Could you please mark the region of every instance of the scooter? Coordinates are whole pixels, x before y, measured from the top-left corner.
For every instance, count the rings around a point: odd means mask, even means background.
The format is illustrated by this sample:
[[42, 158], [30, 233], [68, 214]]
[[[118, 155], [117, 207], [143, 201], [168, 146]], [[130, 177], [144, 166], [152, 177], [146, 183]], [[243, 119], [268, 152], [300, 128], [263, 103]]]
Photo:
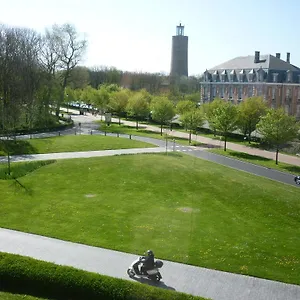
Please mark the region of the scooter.
[[147, 278], [154, 281], [159, 282], [162, 278], [161, 273], [160, 275], [159, 268], [163, 267], [163, 262], [159, 260], [155, 260], [154, 268], [150, 270], [144, 270], [143, 265], [143, 261], [144, 257], [139, 257], [138, 259], [133, 262], [127, 270], [127, 274], [128, 274], [130, 278], [132, 278], [136, 276], [140, 278]]
[[294, 179], [295, 183], [298, 185], [300, 185], [300, 176], [296, 176]]

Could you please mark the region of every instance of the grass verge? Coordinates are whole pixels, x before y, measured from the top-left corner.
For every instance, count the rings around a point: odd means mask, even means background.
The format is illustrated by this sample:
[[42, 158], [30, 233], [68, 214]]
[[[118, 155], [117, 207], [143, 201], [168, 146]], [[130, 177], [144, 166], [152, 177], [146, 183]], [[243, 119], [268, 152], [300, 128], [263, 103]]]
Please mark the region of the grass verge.
[[291, 283], [300, 284], [300, 255], [299, 224], [300, 214], [299, 191], [297, 187], [286, 185], [182, 154], [175, 155], [151, 154], [69, 160], [61, 160], [38, 169], [19, 180], [31, 193], [26, 193], [22, 190], [14, 188], [9, 180], [0, 180], [0, 197], [1, 201], [0, 226], [86, 244], [132, 253], [141, 254], [148, 248], [152, 248], [160, 258], [209, 268], [250, 275]]
[[160, 300], [175, 299], [191, 299], [204, 299], [202, 298], [159, 288], [101, 275], [76, 269], [71, 267], [61, 266], [17, 255], [9, 254], [0, 252], [0, 267], [1, 289], [7, 291], [23, 294], [28, 294], [34, 296], [53, 299], [68, 299], [77, 300], [87, 299], [91, 300], [95, 299], [134, 300], [146, 300], [155, 299]]
[[[96, 135], [70, 135], [66, 136], [61, 136], [45, 138], [22, 140], [10, 141], [6, 141], [6, 148], [9, 148], [10, 155], [29, 154], [55, 153], [60, 152], [92, 151], [103, 150], [125, 149], [130, 148], [138, 148], [155, 147], [154, 145], [147, 143], [128, 139], [119, 137], [115, 137]], [[2, 151], [0, 150], [0, 155], [4, 155], [3, 146], [2, 144]]]
[[[118, 123], [111, 123], [110, 126], [106, 126], [104, 122], [99, 121], [100, 126], [100, 130], [112, 133], [116, 133], [132, 135], [141, 136], [163, 140], [167, 138], [169, 142], [171, 142], [175, 139], [176, 143], [184, 145], [189, 145], [188, 138], [176, 137], [169, 135], [169, 129], [167, 135], [165, 129], [162, 136], [159, 131], [157, 132], [145, 129], [142, 124], [137, 131], [135, 127], [136, 126], [122, 125], [124, 124], [118, 125]], [[198, 143], [194, 141], [193, 140], [192, 145], [199, 145], [202, 143]]]
[[241, 152], [239, 152], [228, 149], [225, 151], [222, 149], [210, 149], [210, 152], [240, 160], [263, 166], [269, 168], [275, 169], [281, 171], [290, 173], [295, 174], [300, 174], [300, 167], [279, 162], [278, 166], [277, 164], [276, 166], [275, 160], [245, 153]]

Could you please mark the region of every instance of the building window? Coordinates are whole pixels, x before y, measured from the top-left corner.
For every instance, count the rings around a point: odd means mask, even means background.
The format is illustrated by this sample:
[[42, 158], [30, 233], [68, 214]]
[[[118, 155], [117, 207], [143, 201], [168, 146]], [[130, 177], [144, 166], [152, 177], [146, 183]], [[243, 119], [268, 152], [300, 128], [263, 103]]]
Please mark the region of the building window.
[[214, 85], [212, 88], [212, 94], [213, 100], [216, 96], [216, 88]]
[[259, 82], [263, 82], [264, 81], [264, 77], [265, 73], [263, 69], [259, 69], [258, 74], [258, 80]]
[[274, 86], [272, 89], [272, 100], [274, 100], [276, 96], [276, 89]]
[[273, 81], [274, 83], [278, 82], [278, 73], [273, 73]]
[[291, 88], [287, 88], [286, 91], [286, 98], [290, 98], [291, 96]]
[[242, 99], [242, 93], [243, 89], [244, 88], [240, 87], [238, 89], [238, 99]]
[[233, 89], [231, 85], [229, 88], [229, 99], [232, 99], [233, 95]]
[[219, 94], [221, 98], [224, 98], [224, 88], [222, 85], [219, 90]]
[[253, 95], [253, 86], [251, 85], [252, 86], [248, 86], [248, 97], [252, 97]]

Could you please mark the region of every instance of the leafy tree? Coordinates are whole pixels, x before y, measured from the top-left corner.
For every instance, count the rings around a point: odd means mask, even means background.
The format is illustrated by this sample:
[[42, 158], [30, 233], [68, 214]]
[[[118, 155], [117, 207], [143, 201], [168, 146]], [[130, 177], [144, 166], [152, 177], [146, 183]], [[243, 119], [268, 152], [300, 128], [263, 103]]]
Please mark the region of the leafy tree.
[[189, 143], [191, 143], [191, 134], [197, 130], [197, 128], [202, 126], [205, 120], [205, 118], [202, 112], [199, 108], [195, 108], [192, 110], [187, 111], [180, 116], [180, 120], [189, 131]]
[[72, 89], [83, 89], [88, 86], [89, 82], [90, 82], [89, 75], [89, 71], [87, 67], [80, 66], [75, 66], [70, 74], [70, 76], [68, 84]]
[[119, 118], [119, 125], [121, 124], [120, 119], [122, 115], [126, 113], [126, 108], [131, 94], [130, 90], [126, 89], [122, 89], [111, 94], [111, 97], [110, 97], [108, 106], [110, 110], [116, 114]]
[[238, 107], [238, 113], [237, 126], [246, 137], [247, 134], [249, 143], [251, 142], [251, 133], [256, 129], [256, 125], [257, 125], [261, 117], [266, 113], [266, 109], [267, 109], [266, 105], [261, 97], [250, 97], [252, 98], [245, 99]]
[[130, 96], [126, 109], [129, 115], [135, 118], [136, 120], [136, 128], [138, 131], [138, 121], [143, 118], [146, 118], [149, 114], [150, 113], [149, 104], [147, 97], [147, 96], [148, 95], [141, 91], [138, 92], [136, 92], [131, 98]]
[[257, 129], [263, 137], [263, 139], [276, 147], [276, 164], [278, 164], [278, 155], [280, 147], [284, 144], [296, 138], [299, 131], [299, 123], [297, 123], [295, 117], [286, 115], [285, 111], [281, 108], [282, 109], [269, 109], [266, 115], [261, 118], [257, 125]]
[[214, 114], [213, 118], [214, 120], [214, 128], [221, 133], [221, 134], [224, 138], [224, 151], [226, 151], [227, 140], [228, 134], [234, 131], [237, 127], [236, 125], [237, 121], [237, 107], [234, 105], [228, 102], [224, 102], [224, 104], [219, 106], [214, 110]]
[[201, 106], [202, 109], [205, 115], [205, 117], [209, 124], [210, 129], [213, 130], [214, 134], [215, 135], [216, 135], [215, 120], [215, 113], [218, 108], [223, 106], [225, 103], [225, 101], [219, 98], [215, 98], [212, 102], [206, 103]]
[[196, 108], [196, 107], [195, 103], [189, 100], [182, 100], [178, 102], [176, 106], [176, 112], [180, 115], [181, 115]]
[[162, 96], [158, 96], [154, 98], [153, 98], [151, 102], [152, 119], [160, 123], [161, 129], [161, 136], [162, 134], [162, 130], [163, 124], [165, 124], [173, 118], [175, 114], [175, 111], [172, 102], [166, 97]]
[[97, 107], [100, 111], [101, 116], [101, 120], [102, 120], [102, 116], [105, 111], [107, 110], [110, 97], [110, 95], [106, 88], [106, 86], [101, 86], [100, 89], [96, 90], [93, 91], [95, 91], [93, 95], [92, 102], [93, 106]]

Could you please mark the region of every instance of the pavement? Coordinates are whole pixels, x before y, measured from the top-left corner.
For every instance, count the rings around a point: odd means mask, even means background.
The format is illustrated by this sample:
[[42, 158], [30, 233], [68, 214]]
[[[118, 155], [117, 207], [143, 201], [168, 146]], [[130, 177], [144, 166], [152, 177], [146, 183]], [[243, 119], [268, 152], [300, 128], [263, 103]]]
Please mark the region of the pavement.
[[[173, 290], [216, 300], [295, 300], [300, 299], [300, 286], [267, 280], [253, 277], [234, 274], [187, 265], [172, 262], [163, 260], [164, 264], [161, 273], [163, 278], [161, 283], [156, 284], [152, 283], [147, 280], [136, 280], [144, 283], [152, 284], [162, 288]], [[0, 229], [0, 251], [27, 256], [61, 265], [71, 266], [80, 269], [114, 277], [133, 281], [125, 272], [130, 265], [137, 257], [137, 255], [84, 245], [26, 233], [4, 229]]]
[[[300, 286], [224, 272], [176, 263], [165, 260], [162, 270], [163, 282], [158, 285], [159, 287], [174, 290], [217, 300], [295, 300], [300, 299]], [[127, 276], [126, 271], [131, 262], [136, 259], [136, 255], [78, 244], [40, 236], [0, 228], [0, 251], [18, 254], [64, 265], [72, 266], [77, 268], [123, 279], [132, 280]], [[165, 141], [141, 137], [132, 137], [132, 138], [153, 143], [158, 147], [148, 148], [128, 149], [97, 151], [44, 154], [12, 156], [11, 161], [41, 160], [50, 159], [59, 159], [140, 153], [156, 153], [168, 151], [180, 151], [193, 156], [225, 165], [240, 170], [295, 186], [293, 179], [293, 175], [225, 157], [208, 152], [206, 148], [202, 147], [184, 146], [175, 143], [169, 143], [166, 148]], [[94, 117], [80, 116], [75, 122], [81, 122], [81, 127], [59, 133], [61, 134], [76, 134], [92, 134], [101, 134], [91, 122]], [[33, 135], [33, 137], [57, 136], [58, 132]], [[211, 139], [207, 141], [197, 136], [198, 141], [206, 143], [220, 143]], [[254, 151], [263, 151], [258, 149], [245, 148]], [[7, 158], [3, 157], [0, 162], [5, 162]], [[178, 131], [177, 135], [186, 134]], [[150, 284], [147, 280], [140, 282]], [[160, 128], [153, 127], [156, 132]], [[292, 156], [291, 161], [298, 158]]]

